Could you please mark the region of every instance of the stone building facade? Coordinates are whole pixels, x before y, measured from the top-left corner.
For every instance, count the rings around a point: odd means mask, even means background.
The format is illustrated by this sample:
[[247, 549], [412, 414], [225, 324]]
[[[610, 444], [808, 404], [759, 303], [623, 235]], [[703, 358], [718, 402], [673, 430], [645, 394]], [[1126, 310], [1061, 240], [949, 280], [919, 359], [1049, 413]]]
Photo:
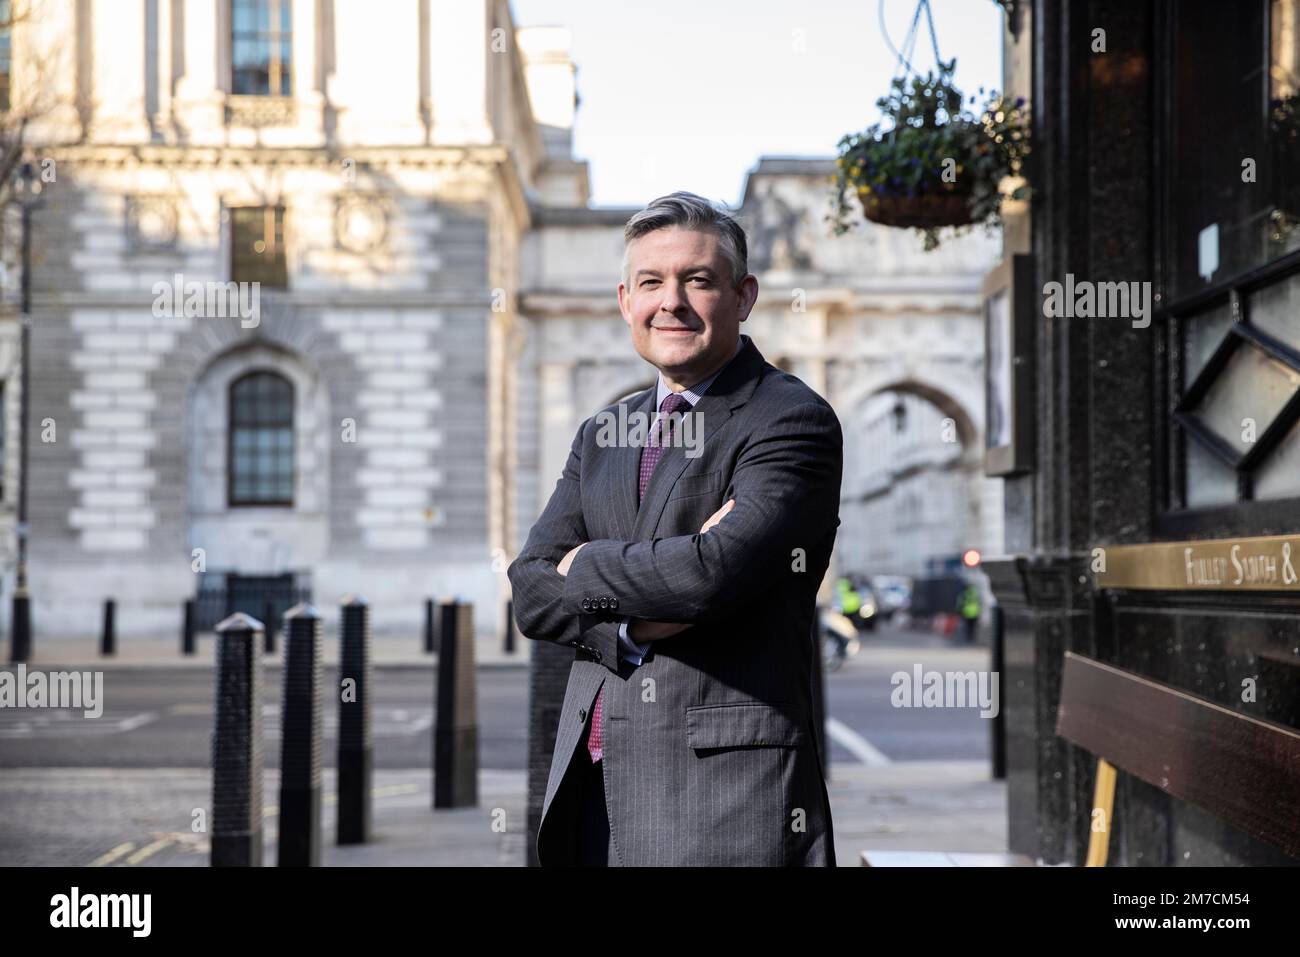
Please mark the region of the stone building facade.
[[113, 596], [122, 634], [173, 634], [183, 599], [231, 577], [306, 585], [329, 620], [339, 596], [356, 591], [372, 601], [376, 631], [417, 628], [425, 596], [457, 594], [476, 602], [483, 627], [499, 628], [508, 477], [504, 471], [506, 345], [514, 318], [516, 251], [535, 202], [586, 203], [586, 170], [568, 155], [574, 79], [562, 30], [515, 31], [505, 0], [395, 0], [379, 18], [360, 0], [116, 2], [45, 2], [38, 19], [15, 29], [16, 85], [43, 59], [68, 67], [47, 73], [50, 105], [28, 132], [27, 148], [53, 176], [37, 218], [31, 428], [31, 576], [37, 634], [84, 634], [97, 628], [99, 602]]
[[[503, 570], [550, 494], [577, 425], [600, 406], [653, 382], [653, 370], [633, 353], [615, 299], [627, 209], [590, 207], [586, 165], [572, 156], [576, 77], [563, 28], [515, 29], [506, 0], [390, 0], [381, 18], [362, 0], [177, 0], [124, 4], [103, 0], [45, 0], [40, 17], [15, 28], [14, 83], [47, 87], [49, 101], [27, 130], [26, 149], [49, 178], [35, 232], [30, 468], [30, 573], [37, 638], [94, 634], [104, 598], [115, 598], [121, 635], [175, 635], [184, 599], [216, 589], [310, 594], [332, 626], [340, 596], [358, 592], [371, 600], [376, 633], [416, 633], [427, 596], [459, 595], [475, 603], [480, 634], [500, 634], [507, 584]], [[977, 234], [925, 255], [915, 236], [874, 226], [837, 240], [826, 229], [830, 160], [765, 158], [746, 177], [741, 208], [762, 293], [747, 330], [767, 357], [829, 397], [846, 427], [846, 473], [838, 567], [858, 572], [918, 573], [927, 557], [1001, 543], [1000, 501], [976, 469], [982, 444], [982, 334], [977, 291], [997, 244]], [[17, 371], [12, 320], [0, 332], [8, 472], [13, 472]]]

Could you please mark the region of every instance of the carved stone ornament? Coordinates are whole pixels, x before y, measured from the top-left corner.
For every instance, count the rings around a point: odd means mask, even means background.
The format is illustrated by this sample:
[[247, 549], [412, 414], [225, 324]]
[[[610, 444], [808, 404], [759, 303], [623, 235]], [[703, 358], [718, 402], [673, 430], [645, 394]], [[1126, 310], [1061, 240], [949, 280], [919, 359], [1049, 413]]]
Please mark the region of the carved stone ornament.
[[144, 251], [173, 248], [176, 242], [178, 229], [178, 210], [176, 200], [168, 196], [128, 196], [126, 200], [126, 229], [128, 242], [133, 251]]
[[376, 195], [348, 194], [339, 197], [336, 210], [335, 225], [337, 243], [341, 248], [356, 253], [371, 253], [383, 248], [387, 240], [389, 212], [388, 205], [384, 197]]

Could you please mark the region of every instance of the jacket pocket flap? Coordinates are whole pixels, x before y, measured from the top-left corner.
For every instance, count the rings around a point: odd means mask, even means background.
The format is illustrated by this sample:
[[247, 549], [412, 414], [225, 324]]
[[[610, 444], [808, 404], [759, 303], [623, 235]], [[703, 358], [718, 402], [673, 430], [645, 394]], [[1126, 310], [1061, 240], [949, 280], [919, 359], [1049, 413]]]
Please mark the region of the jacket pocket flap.
[[693, 748], [714, 748], [752, 745], [795, 746], [805, 738], [804, 731], [796, 721], [776, 706], [760, 703], [740, 703], [686, 708], [686, 729], [689, 746]]
[[723, 474], [721, 470], [716, 470], [712, 472], [702, 474], [683, 476], [674, 483], [669, 500], [714, 492], [722, 488], [722, 480]]

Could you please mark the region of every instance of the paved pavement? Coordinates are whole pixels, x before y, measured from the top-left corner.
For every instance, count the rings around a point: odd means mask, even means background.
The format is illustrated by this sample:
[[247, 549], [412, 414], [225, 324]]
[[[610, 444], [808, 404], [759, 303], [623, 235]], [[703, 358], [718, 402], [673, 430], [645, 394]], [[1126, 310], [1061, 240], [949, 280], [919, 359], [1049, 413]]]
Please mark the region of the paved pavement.
[[[0, 865], [145, 866], [207, 866], [209, 851], [207, 836], [193, 829], [210, 800], [211, 779], [207, 769], [23, 769], [7, 769], [0, 778], [0, 804], [5, 822], [0, 831]], [[828, 782], [839, 865], [856, 867], [862, 850], [998, 852], [1006, 849], [1005, 783], [990, 780], [986, 763], [915, 761], [876, 767], [846, 765], [834, 767]], [[382, 770], [375, 772], [373, 798], [374, 841], [366, 845], [339, 847], [333, 842], [336, 823], [335, 775], [327, 768], [322, 783], [322, 865], [327, 866], [524, 866], [526, 783], [524, 771], [480, 771], [478, 807], [432, 810], [432, 776], [428, 770]], [[278, 772], [269, 769], [264, 775], [264, 864], [276, 861]]]
[[[210, 805], [211, 777], [205, 763], [211, 716], [211, 638], [194, 661], [180, 660], [176, 642], [132, 641], [111, 664], [87, 652], [86, 642], [47, 641], [39, 645], [32, 667], [91, 667], [111, 672], [105, 682], [115, 693], [94, 738], [54, 720], [52, 710], [39, 717], [0, 715], [0, 865], [206, 866], [208, 838], [192, 826], [196, 813]], [[921, 663], [927, 668], [987, 668], [987, 648], [960, 647], [925, 633], [887, 632], [865, 640], [860, 654], [826, 679], [832, 764], [829, 781], [839, 865], [857, 867], [862, 850], [1003, 852], [1006, 848], [1006, 785], [989, 779], [988, 723], [961, 709], [895, 709], [888, 704], [890, 673]], [[334, 775], [325, 769], [322, 793], [323, 865], [411, 865], [521, 866], [524, 862], [526, 781], [521, 750], [526, 719], [527, 641], [513, 661], [501, 654], [499, 640], [479, 643], [480, 737], [479, 806], [435, 812], [431, 805], [432, 656], [421, 654], [415, 640], [375, 639], [375, 658], [383, 679], [375, 710], [392, 733], [376, 738], [373, 842], [356, 848], [334, 846]], [[278, 786], [276, 749], [270, 746], [264, 780], [266, 865], [275, 863]], [[272, 739], [278, 727], [277, 682], [268, 681], [266, 731]]]
[[[210, 850], [206, 833], [195, 833], [195, 822], [211, 802], [211, 777], [207, 769], [76, 769], [6, 769], [0, 777], [0, 806], [5, 820], [0, 832], [0, 865], [141, 866], [207, 866]], [[334, 842], [336, 824], [335, 773], [327, 768], [322, 775], [322, 866], [524, 866], [526, 778], [523, 771], [480, 771], [478, 807], [432, 810], [431, 772], [415, 770], [376, 771], [373, 780], [374, 840], [367, 845], [339, 847]], [[263, 777], [264, 865], [276, 864], [279, 771], [268, 770]]]

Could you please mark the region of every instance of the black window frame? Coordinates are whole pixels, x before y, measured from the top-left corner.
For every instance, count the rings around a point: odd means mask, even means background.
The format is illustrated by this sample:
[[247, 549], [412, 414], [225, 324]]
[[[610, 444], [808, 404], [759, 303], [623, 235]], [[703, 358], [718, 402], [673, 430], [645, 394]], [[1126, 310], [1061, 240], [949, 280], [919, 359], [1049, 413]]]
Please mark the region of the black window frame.
[[[228, 508], [261, 507], [294, 507], [296, 498], [297, 472], [296, 439], [296, 392], [292, 379], [273, 369], [260, 368], [247, 371], [231, 381], [227, 387], [227, 438], [226, 500]], [[236, 494], [237, 486], [235, 447], [237, 430], [241, 428], [284, 428], [284, 425], [242, 425], [236, 421], [236, 391], [240, 385], [259, 377], [269, 377], [284, 383], [288, 391], [288, 425], [290, 440], [288, 452], [289, 494], [287, 498], [265, 498], [240, 496]], [[254, 483], [260, 472], [255, 472], [253, 478]]]
[[[230, 71], [230, 92], [238, 96], [284, 98], [293, 97], [293, 53], [294, 29], [291, 0], [229, 0], [227, 9], [229, 29]], [[266, 41], [270, 56], [264, 76], [266, 89], [249, 89], [247, 84], [241, 82], [241, 75], [254, 75], [259, 72], [257, 64], [241, 67], [237, 59], [241, 40], [254, 42]], [[242, 5], [254, 8], [268, 8], [266, 19], [268, 30], [238, 31], [236, 27], [236, 8]], [[284, 10], [288, 25], [283, 30], [272, 14]], [[287, 37], [289, 48], [288, 60], [283, 60], [281, 47]], [[277, 75], [280, 81], [278, 90], [273, 85], [273, 79]]]
[[[1251, 470], [1262, 461], [1300, 416], [1300, 390], [1288, 401], [1248, 455], [1239, 456], [1212, 439], [1202, 444], [1237, 471], [1236, 500], [1218, 505], [1186, 506], [1186, 451], [1189, 430], [1204, 438], [1204, 429], [1187, 413], [1235, 348], [1257, 346], [1270, 356], [1300, 370], [1300, 353], [1249, 323], [1249, 298], [1255, 292], [1288, 281], [1300, 273], [1300, 249], [1221, 280], [1173, 302], [1167, 292], [1173, 288], [1176, 241], [1170, 211], [1175, 201], [1170, 158], [1174, 147], [1175, 101], [1175, 0], [1160, 0], [1154, 51], [1159, 68], [1153, 71], [1155, 102], [1160, 115], [1153, 125], [1153, 161], [1160, 186], [1153, 199], [1155, 298], [1152, 327], [1161, 331], [1153, 339], [1157, 424], [1153, 432], [1153, 458], [1155, 463], [1153, 532], [1160, 538], [1174, 540], [1226, 535], [1273, 535], [1300, 532], [1300, 496], [1262, 500], [1254, 499]], [[1214, 353], [1189, 381], [1184, 381], [1184, 331], [1187, 323], [1226, 301], [1232, 310], [1232, 325]], [[1272, 57], [1267, 28], [1262, 38], [1261, 55], [1265, 64]]]

